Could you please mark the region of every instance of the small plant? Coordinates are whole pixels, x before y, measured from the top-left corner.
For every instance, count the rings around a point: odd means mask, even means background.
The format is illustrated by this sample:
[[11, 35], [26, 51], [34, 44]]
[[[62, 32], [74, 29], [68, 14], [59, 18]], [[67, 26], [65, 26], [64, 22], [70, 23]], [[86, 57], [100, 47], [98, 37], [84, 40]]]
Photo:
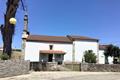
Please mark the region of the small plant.
[[85, 62], [90, 63], [96, 63], [96, 57], [95, 52], [94, 54], [92, 50], [87, 50], [89, 51], [85, 51], [84, 56]]
[[6, 54], [0, 54], [0, 59], [3, 60], [8, 60], [9, 58], [10, 57]]

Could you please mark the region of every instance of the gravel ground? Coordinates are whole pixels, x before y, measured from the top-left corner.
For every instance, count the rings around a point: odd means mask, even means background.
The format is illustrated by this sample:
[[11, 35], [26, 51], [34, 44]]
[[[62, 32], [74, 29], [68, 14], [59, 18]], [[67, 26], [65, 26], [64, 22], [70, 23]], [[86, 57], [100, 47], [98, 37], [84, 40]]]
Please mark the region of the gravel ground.
[[18, 76], [4, 78], [0, 78], [0, 80], [120, 80], [120, 73], [114, 72], [30, 72], [30, 74]]

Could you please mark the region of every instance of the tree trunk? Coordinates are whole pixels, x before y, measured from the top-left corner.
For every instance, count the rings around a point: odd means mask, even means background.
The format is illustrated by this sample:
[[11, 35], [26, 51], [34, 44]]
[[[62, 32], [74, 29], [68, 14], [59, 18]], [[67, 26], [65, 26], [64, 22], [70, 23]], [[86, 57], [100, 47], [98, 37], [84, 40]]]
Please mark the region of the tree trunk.
[[108, 60], [108, 56], [105, 56], [105, 64], [109, 64]]
[[4, 16], [4, 23], [5, 21], [4, 25], [1, 26], [1, 30], [3, 43], [3, 51], [4, 55], [5, 53], [9, 55], [9, 57], [11, 57], [12, 45], [12, 38], [14, 33], [15, 27], [15, 25], [10, 24], [9, 21], [10, 18], [15, 17], [16, 12], [18, 7], [19, 1], [20, 0], [9, 0], [7, 1], [7, 5], [6, 14]]

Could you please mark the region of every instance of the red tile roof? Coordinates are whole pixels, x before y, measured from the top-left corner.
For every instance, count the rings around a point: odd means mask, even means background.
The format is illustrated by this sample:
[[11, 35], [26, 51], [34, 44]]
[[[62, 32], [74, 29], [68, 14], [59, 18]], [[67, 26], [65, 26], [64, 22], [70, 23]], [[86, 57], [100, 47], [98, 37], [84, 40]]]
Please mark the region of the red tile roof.
[[59, 43], [57, 42], [64, 43], [71, 43], [75, 40], [81, 40], [94, 41], [98, 41], [98, 39], [91, 38], [83, 36], [73, 36], [69, 35], [65, 36], [53, 36], [39, 35], [29, 35], [27, 39], [27, 41], [31, 41], [44, 42], [55, 42]]
[[109, 45], [99, 45], [99, 50], [105, 50], [108, 46]]
[[38, 35], [29, 35], [27, 39], [27, 41], [32, 41], [45, 42], [54, 42], [67, 43], [71, 43], [73, 42], [66, 37], [60, 36], [52, 36]]
[[84, 36], [80, 36], [72, 35], [66, 35], [70, 38], [72, 38], [70, 39], [74, 41], [75, 40], [83, 40], [94, 41], [98, 41], [98, 39], [88, 37]]
[[40, 50], [40, 53], [49, 54], [65, 54], [65, 52], [64, 51], [56, 50]]

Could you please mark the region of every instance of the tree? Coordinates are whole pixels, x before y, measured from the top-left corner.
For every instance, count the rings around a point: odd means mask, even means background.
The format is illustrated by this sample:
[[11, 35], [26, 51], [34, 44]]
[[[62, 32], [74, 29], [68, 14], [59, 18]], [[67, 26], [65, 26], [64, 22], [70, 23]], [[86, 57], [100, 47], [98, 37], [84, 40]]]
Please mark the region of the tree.
[[96, 63], [96, 57], [95, 52], [94, 54], [92, 50], [87, 50], [89, 51], [85, 51], [84, 56], [85, 62], [90, 63]]
[[115, 46], [111, 44], [107, 46], [104, 53], [105, 57], [105, 63], [108, 64], [108, 57], [110, 56], [114, 58], [113, 60], [113, 63], [116, 63], [117, 60], [115, 58], [119, 58], [120, 56], [120, 51], [119, 47]]
[[107, 46], [104, 53], [105, 57], [105, 64], [108, 64], [108, 56], [111, 56], [112, 58], [113, 53], [113, 49], [115, 47], [111, 44]]
[[20, 0], [7, 0], [7, 5], [6, 3], [7, 8], [6, 6], [6, 12], [4, 16], [4, 25], [2, 25], [0, 26], [1, 30], [2, 37], [3, 43], [3, 54], [5, 54], [9, 55], [10, 58], [11, 56], [12, 46], [11, 48], [12, 44], [12, 38], [14, 34], [15, 29], [15, 25], [10, 23], [9, 21], [11, 18], [15, 18], [15, 17], [17, 10], [17, 9], [19, 5]]

